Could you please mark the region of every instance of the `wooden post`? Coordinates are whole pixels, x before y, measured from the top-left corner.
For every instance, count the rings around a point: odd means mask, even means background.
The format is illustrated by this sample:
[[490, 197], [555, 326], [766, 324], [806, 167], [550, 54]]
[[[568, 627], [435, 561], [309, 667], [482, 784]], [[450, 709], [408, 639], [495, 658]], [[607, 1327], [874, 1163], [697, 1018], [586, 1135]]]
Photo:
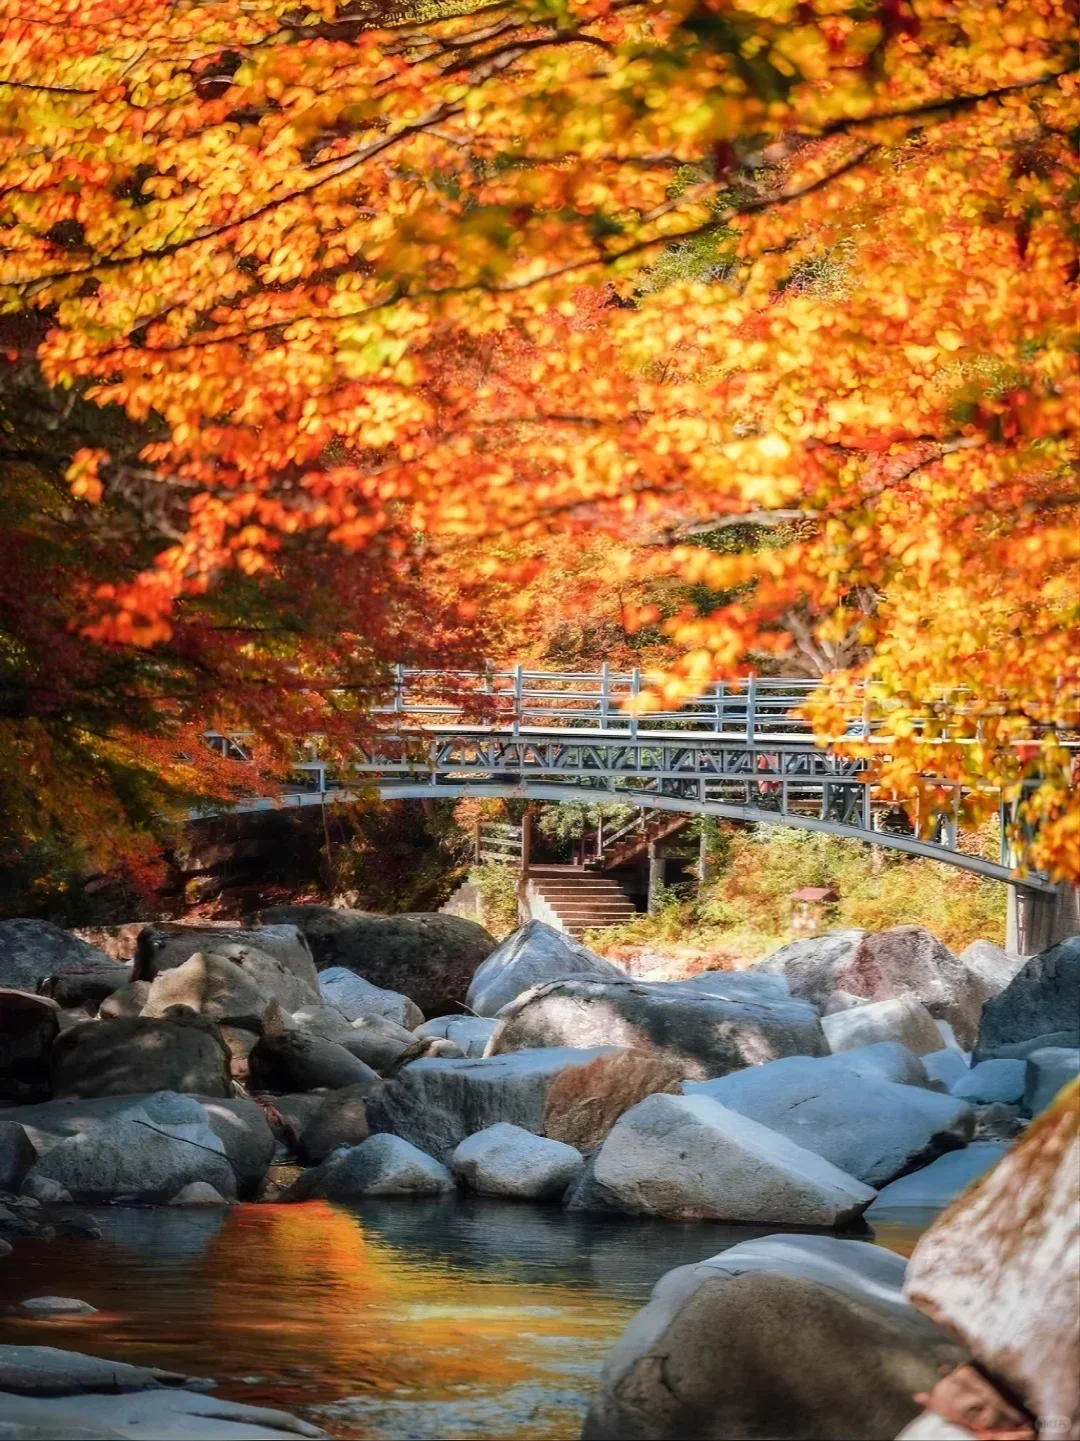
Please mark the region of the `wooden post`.
[[1080, 891], [1068, 884], [1061, 884], [1052, 891], [1039, 891], [1019, 885], [1009, 884], [1005, 949], [1017, 955], [1033, 955], [1080, 933]]
[[527, 807], [522, 818], [521, 876], [523, 881], [527, 881], [529, 874], [531, 855], [532, 823], [532, 812], [531, 807]]
[[603, 834], [603, 818], [602, 813], [598, 815], [596, 835], [596, 859], [602, 860], [604, 843]]
[[482, 821], [478, 816], [474, 826], [474, 863], [478, 865], [481, 863], [481, 853], [482, 843], [481, 839]]

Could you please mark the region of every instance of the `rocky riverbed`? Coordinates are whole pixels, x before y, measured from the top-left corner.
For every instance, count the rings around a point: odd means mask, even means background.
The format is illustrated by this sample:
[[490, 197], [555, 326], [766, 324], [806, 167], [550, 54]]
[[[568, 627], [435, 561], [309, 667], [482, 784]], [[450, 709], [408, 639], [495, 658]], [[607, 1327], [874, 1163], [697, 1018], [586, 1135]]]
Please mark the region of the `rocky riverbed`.
[[[956, 957], [924, 930], [846, 931], [795, 943], [751, 970], [644, 983], [536, 921], [498, 947], [478, 925], [449, 916], [375, 918], [313, 906], [255, 917], [250, 927], [127, 927], [133, 955], [108, 955], [41, 921], [0, 922], [0, 1264], [11, 1306], [0, 1363], [0, 1413], [26, 1438], [79, 1422], [85, 1435], [270, 1436], [283, 1434], [576, 1436], [591, 1437], [896, 1435], [924, 1404], [956, 1424], [972, 1417], [937, 1381], [978, 1364], [999, 1408], [1021, 1404], [1008, 1424], [1038, 1426], [1048, 1403], [1076, 1429], [1069, 1385], [1035, 1387], [949, 1286], [949, 1265], [906, 1299], [903, 1253], [919, 1229], [962, 1196], [914, 1253], [914, 1274], [930, 1241], [956, 1265], [956, 1285], [1013, 1306], [1009, 1261], [986, 1239], [1015, 1225], [1037, 1243], [1025, 1262], [1060, 1287], [1078, 1265], [1069, 1214], [1080, 1033], [1080, 940], [1023, 961], [981, 941]], [[783, 1372], [776, 1343], [786, 1315], [804, 1315], [798, 1376]], [[1055, 1374], [1077, 1357], [1077, 1319], [1045, 1299], [1067, 1341], [1055, 1350]], [[833, 1376], [823, 1358], [856, 1348], [864, 1386]], [[659, 1277], [656, 1293], [599, 1370], [601, 1356]], [[105, 1360], [160, 1367], [110, 1382]], [[981, 1237], [986, 1254], [964, 1256], [964, 1227]], [[259, 1336], [269, 1366], [240, 1365]], [[654, 1398], [648, 1378], [658, 1363], [669, 1377]], [[502, 1287], [494, 1306], [475, 1291]]]

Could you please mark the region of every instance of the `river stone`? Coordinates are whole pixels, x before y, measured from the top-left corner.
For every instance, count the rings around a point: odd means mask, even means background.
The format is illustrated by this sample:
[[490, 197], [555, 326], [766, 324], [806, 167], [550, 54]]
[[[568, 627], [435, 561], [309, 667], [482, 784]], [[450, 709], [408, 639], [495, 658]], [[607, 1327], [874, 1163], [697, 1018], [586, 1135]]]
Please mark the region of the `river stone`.
[[222, 1142], [210, 1128], [202, 1107], [190, 1097], [167, 1093], [145, 1097], [142, 1103], [54, 1145], [38, 1161], [31, 1174], [56, 1181], [78, 1201], [163, 1204], [192, 1181], [205, 1181], [229, 1199], [236, 1195], [236, 1181]]
[[967, 1070], [950, 1088], [951, 1094], [975, 1106], [988, 1105], [997, 1102], [1008, 1104], [1018, 1103], [1024, 1095], [1025, 1068], [1026, 1064], [1023, 1060], [1010, 1059], [990, 1059], [979, 1063]]
[[85, 969], [109, 964], [109, 957], [99, 950], [49, 922], [33, 919], [0, 920], [0, 986], [36, 993], [38, 984], [47, 977], [69, 970]]
[[367, 1120], [367, 1100], [374, 1090], [381, 1089], [381, 1082], [377, 1081], [347, 1087], [327, 1095], [300, 1131], [297, 1146], [301, 1159], [308, 1163], [317, 1164], [339, 1148], [355, 1146], [367, 1139], [369, 1132]]
[[140, 1015], [149, 995], [151, 982], [145, 981], [138, 981], [119, 987], [101, 1002], [98, 1009], [98, 1014], [101, 1019], [113, 1019], [123, 1017]]
[[341, 1043], [374, 1070], [383, 1073], [422, 1054], [426, 1043], [413, 1033], [382, 1016], [372, 1015], [354, 1022]]
[[135, 1017], [92, 1021], [65, 1031], [52, 1046], [52, 1076], [54, 1096], [87, 1098], [161, 1090], [227, 1097], [231, 1094], [230, 1056], [214, 1022], [181, 1008], [166, 1018]]
[[925, 1232], [912, 1254], [904, 1291], [915, 1305], [968, 1346], [980, 1368], [1040, 1420], [1042, 1437], [1072, 1437], [1080, 1432], [1080, 1321], [1077, 1290], [1080, 1248], [1080, 1081], [1073, 1081], [1006, 1155]]
[[[249, 1197], [256, 1191], [274, 1154], [274, 1138], [260, 1107], [248, 1098], [176, 1097], [185, 1104], [198, 1102], [203, 1119], [218, 1139], [233, 1170], [237, 1190], [241, 1197]], [[104, 1097], [82, 1101], [62, 1100], [18, 1108], [7, 1114], [22, 1125], [40, 1158], [66, 1138], [89, 1133], [133, 1108], [155, 1100], [155, 1094]], [[34, 1171], [22, 1188], [27, 1190]]]
[[420, 1058], [372, 1096], [368, 1104], [368, 1123], [372, 1133], [395, 1133], [444, 1162], [449, 1162], [458, 1144], [466, 1137], [504, 1120], [539, 1135], [543, 1132], [546, 1099], [553, 1082], [567, 1070], [583, 1067], [608, 1050], [564, 1047], [529, 1050], [478, 1059]]
[[599, 1146], [622, 1114], [647, 1096], [658, 1092], [681, 1094], [685, 1068], [676, 1057], [662, 1052], [634, 1050], [617, 1050], [599, 1056], [587, 1065], [568, 1069], [557, 1076], [547, 1092], [543, 1120], [544, 1135], [572, 1146], [582, 1152], [591, 1152]]
[[926, 930], [912, 926], [901, 926], [877, 933], [854, 930], [840, 930], [795, 941], [757, 964], [753, 969], [786, 975], [793, 995], [803, 996], [823, 1008], [833, 991], [842, 990], [874, 1002], [908, 998], [919, 1001], [934, 1017], [949, 1021], [965, 1050], [973, 1044], [983, 1002], [994, 992], [992, 987]]
[[470, 1190], [481, 1195], [534, 1200], [560, 1199], [582, 1170], [583, 1157], [574, 1147], [532, 1133], [510, 1123], [501, 1122], [463, 1140], [453, 1152], [451, 1168]]
[[887, 1040], [898, 1041], [919, 1056], [944, 1048], [944, 1043], [931, 1015], [918, 1001], [908, 998], [880, 1001], [822, 1018], [822, 1028], [833, 1053], [859, 1048]]
[[893, 1082], [901, 1085], [928, 1088], [930, 1079], [926, 1063], [931, 1057], [920, 1057], [898, 1041], [882, 1041], [849, 1050], [821, 1059], [872, 1078]]
[[37, 1319], [46, 1319], [57, 1316], [97, 1314], [97, 1308], [79, 1299], [54, 1296], [46, 1296], [30, 1298], [21, 1302], [16, 1309], [22, 1315]]
[[401, 1195], [434, 1195], [453, 1190], [456, 1184], [448, 1168], [401, 1137], [384, 1134], [371, 1136], [359, 1145], [336, 1152], [311, 1171], [305, 1172], [283, 1195], [283, 1200], [323, 1199], [333, 1201], [348, 1201], [366, 1196]]
[[378, 1079], [376, 1073], [348, 1049], [338, 1043], [297, 1031], [287, 1031], [280, 1034], [262, 1036], [249, 1055], [252, 1088], [286, 1093], [324, 1088], [335, 1090], [361, 1083], [375, 1083]]
[[462, 1007], [474, 971], [496, 947], [495, 939], [477, 922], [444, 913], [403, 914], [388, 916], [369, 915], [362, 912], [315, 905], [270, 907], [261, 912], [262, 923], [294, 923], [308, 940], [320, 971], [333, 967], [347, 968], [379, 987], [399, 990], [411, 998], [425, 1015], [440, 1015]]
[[802, 1441], [889, 1441], [920, 1411], [913, 1395], [931, 1390], [942, 1374], [967, 1361], [966, 1352], [902, 1299], [903, 1259], [877, 1246], [825, 1236], [784, 1235], [743, 1242], [706, 1261], [668, 1272], [658, 1283], [647, 1306], [635, 1316], [604, 1362], [599, 1396], [590, 1408], [582, 1433], [583, 1441], [725, 1441], [735, 1438], [798, 1438]]
[[416, 1027], [415, 1035], [423, 1040], [446, 1039], [458, 1046], [464, 1056], [478, 1058], [484, 1055], [488, 1044], [499, 1023], [494, 1019], [453, 1015], [435, 1018]]
[[976, 940], [967, 946], [960, 954], [958, 959], [983, 980], [993, 995], [1005, 989], [1025, 963], [1025, 957], [1013, 954], [986, 940]]
[[111, 1441], [118, 1437], [128, 1441], [262, 1441], [283, 1441], [297, 1437], [324, 1437], [325, 1433], [285, 1412], [221, 1399], [197, 1391], [170, 1389], [139, 1390], [119, 1395], [102, 1394], [55, 1397], [23, 1397], [0, 1393], [1, 1436], [18, 1441], [92, 1441]]
[[507, 937], [483, 962], [473, 975], [466, 999], [467, 1007], [481, 1017], [495, 1017], [503, 1007], [534, 986], [573, 975], [590, 975], [602, 980], [625, 978], [624, 968], [601, 958], [568, 935], [535, 918]]
[[172, 1005], [184, 1005], [218, 1023], [258, 1031], [271, 994], [240, 966], [222, 955], [197, 952], [179, 965], [159, 972], [150, 985], [142, 1015], [160, 1018]]
[[929, 1163], [944, 1152], [963, 1146], [973, 1135], [975, 1118], [969, 1104], [910, 1085], [901, 1085], [844, 1067], [838, 1058], [818, 1060], [793, 1056], [699, 1084], [686, 1084], [688, 1095], [703, 1095], [775, 1131], [867, 1185], [878, 1188], [911, 1169]]
[[[22, 1396], [45, 1397], [82, 1396], [86, 1393], [120, 1393], [197, 1383], [200, 1379], [157, 1368], [137, 1366], [50, 1347], [0, 1344], [0, 1392]], [[5, 1397], [0, 1397], [0, 1415], [7, 1416], [4, 1404]]]
[[1080, 1048], [1048, 1047], [1031, 1052], [1024, 1063], [1025, 1068], [1023, 1101], [1023, 1108], [1030, 1116], [1038, 1115], [1052, 1103], [1061, 1089], [1080, 1074]]
[[24, 1127], [17, 1122], [0, 1114], [0, 1192], [18, 1193], [24, 1179], [36, 1160], [36, 1151]]
[[654, 1093], [620, 1117], [598, 1151], [592, 1167], [567, 1201], [573, 1208], [611, 1210], [683, 1220], [716, 1220], [747, 1223], [837, 1227], [856, 1219], [876, 1195], [874, 1190], [785, 1136], [701, 1094], [678, 1096]]
[[43, 1205], [67, 1205], [72, 1203], [73, 1197], [62, 1185], [48, 1178], [36, 1175], [32, 1170], [22, 1184], [20, 1195], [33, 1200]]
[[233, 947], [270, 956], [302, 983], [303, 989], [295, 1000], [283, 1001], [283, 1007], [288, 1010], [318, 998], [318, 982], [315, 964], [306, 938], [293, 924], [269, 925], [255, 929], [174, 923], [144, 927], [138, 938], [134, 968], [134, 980], [152, 980], [160, 971], [180, 965], [196, 952], [213, 953], [237, 960]]
[[940, 1082], [951, 1091], [952, 1085], [969, 1073], [968, 1061], [962, 1052], [950, 1047], [946, 1047], [941, 1050], [929, 1053], [921, 1058], [924, 1068], [929, 1079]]
[[966, 1187], [996, 1165], [1009, 1149], [1007, 1143], [979, 1141], [941, 1156], [923, 1168], [902, 1176], [883, 1187], [863, 1217], [870, 1225], [888, 1218], [887, 1214], [902, 1210], [942, 1210], [964, 1191]]
[[4, 987], [0, 992], [0, 1100], [32, 1100], [49, 1095], [52, 1048], [61, 1028], [61, 1009], [53, 999]]
[[172, 1206], [192, 1206], [213, 1205], [220, 1206], [229, 1204], [225, 1198], [211, 1185], [203, 1181], [195, 1181], [186, 1185], [171, 1198], [168, 1204]]
[[1074, 937], [1030, 958], [1002, 992], [988, 1000], [983, 1011], [973, 1058], [974, 1063], [994, 1056], [1025, 1055], [1031, 1051], [1051, 1046], [1080, 1047], [1080, 937]]
[[351, 1022], [373, 1015], [382, 1016], [409, 1030], [417, 1029], [423, 1021], [423, 1012], [407, 995], [372, 984], [345, 967], [337, 966], [320, 971], [318, 975], [318, 984], [323, 998], [337, 1009]]
[[738, 1001], [685, 988], [681, 983], [645, 983], [626, 978], [612, 980], [572, 977], [534, 988], [503, 1009], [489, 1049], [494, 1055], [536, 1047], [608, 1045], [662, 1051], [685, 1065], [688, 1078], [704, 1079], [787, 1054], [824, 1055], [828, 1049], [815, 1008], [800, 1000]]
[[685, 990], [703, 993], [737, 1001], [782, 1001], [790, 998], [791, 994], [786, 976], [750, 969], [741, 971], [729, 971], [715, 970], [703, 972], [673, 983]]

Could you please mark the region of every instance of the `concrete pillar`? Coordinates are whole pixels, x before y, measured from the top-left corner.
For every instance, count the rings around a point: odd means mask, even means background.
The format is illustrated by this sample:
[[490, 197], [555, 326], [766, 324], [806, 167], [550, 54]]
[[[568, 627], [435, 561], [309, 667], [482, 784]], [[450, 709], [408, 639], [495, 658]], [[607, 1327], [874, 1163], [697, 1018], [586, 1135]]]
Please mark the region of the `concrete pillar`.
[[713, 867], [709, 856], [708, 839], [705, 826], [703, 824], [699, 837], [698, 879], [702, 885], [713, 878]]
[[1073, 936], [1080, 935], [1080, 892], [1071, 885], [1061, 884], [1051, 892], [1039, 891], [1020, 885], [1009, 884], [1005, 949], [1015, 954], [1032, 955]]
[[523, 881], [527, 882], [529, 874], [531, 854], [532, 824], [532, 812], [530, 807], [526, 807], [522, 820], [521, 876]]
[[663, 859], [659, 853], [659, 844], [655, 840], [649, 842], [648, 851], [648, 895], [647, 908], [649, 914], [654, 914], [658, 890], [663, 881], [664, 867]]

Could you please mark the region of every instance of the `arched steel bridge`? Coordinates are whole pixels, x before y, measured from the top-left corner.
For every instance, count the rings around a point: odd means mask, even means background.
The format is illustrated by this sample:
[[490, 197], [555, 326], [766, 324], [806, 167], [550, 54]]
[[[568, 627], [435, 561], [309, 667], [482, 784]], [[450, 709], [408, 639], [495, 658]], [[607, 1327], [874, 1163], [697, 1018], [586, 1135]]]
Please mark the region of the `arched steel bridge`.
[[[620, 804], [798, 827], [892, 848], [1016, 884], [1015, 863], [1006, 851], [996, 861], [963, 850], [957, 821], [963, 797], [960, 787], [946, 786], [951, 802], [931, 819], [930, 830], [907, 820], [893, 801], [878, 797], [866, 779], [864, 762], [815, 744], [808, 721], [793, 713], [816, 687], [813, 681], [753, 678], [739, 686], [719, 684], [681, 710], [636, 716], [622, 706], [642, 689], [640, 672], [615, 673], [605, 666], [598, 672], [545, 672], [535, 671], [431, 672], [396, 667], [384, 704], [374, 708], [375, 733], [357, 741], [346, 765], [321, 759], [319, 737], [311, 737], [295, 767], [295, 780], [276, 798], [253, 796], [233, 808], [241, 812], [307, 806], [376, 789], [384, 798], [475, 796], [561, 801], [604, 800]], [[209, 732], [206, 739], [224, 754], [249, 760], [248, 734]], [[843, 738], [888, 739], [863, 715], [853, 716]], [[1041, 892], [1054, 889], [1044, 877], [1027, 873], [1019, 884]]]

